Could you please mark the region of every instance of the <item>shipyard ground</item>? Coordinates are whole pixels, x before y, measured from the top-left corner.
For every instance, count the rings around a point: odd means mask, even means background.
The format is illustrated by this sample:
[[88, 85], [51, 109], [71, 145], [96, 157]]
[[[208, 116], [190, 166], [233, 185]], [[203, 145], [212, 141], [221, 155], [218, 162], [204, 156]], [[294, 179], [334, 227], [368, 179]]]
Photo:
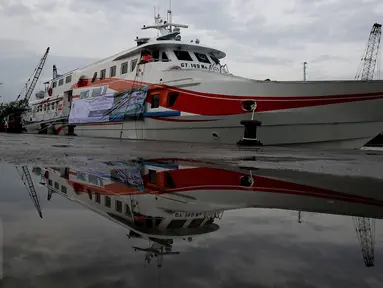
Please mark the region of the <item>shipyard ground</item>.
[[379, 151], [378, 147], [371, 150], [318, 151], [305, 149], [291, 149], [276, 147], [269, 147], [253, 148], [223, 145], [208, 145], [184, 143], [145, 141], [137, 141], [113, 139], [39, 135], [21, 134], [12, 134], [0, 133], [0, 161], [20, 165], [24, 165], [77, 166], [95, 167], [97, 162], [112, 161], [121, 161], [140, 158], [147, 159], [170, 158], [180, 158], [206, 161], [208, 160], [223, 161], [230, 165], [251, 168], [293, 169], [302, 171], [355, 176], [363, 176], [383, 179], [383, 151]]

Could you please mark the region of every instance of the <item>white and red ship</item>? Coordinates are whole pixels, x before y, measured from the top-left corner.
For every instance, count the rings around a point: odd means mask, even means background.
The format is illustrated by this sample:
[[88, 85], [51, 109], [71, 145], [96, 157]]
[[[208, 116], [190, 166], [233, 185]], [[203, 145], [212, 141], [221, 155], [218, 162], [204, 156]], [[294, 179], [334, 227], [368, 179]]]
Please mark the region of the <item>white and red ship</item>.
[[39, 172], [48, 191], [48, 200], [59, 195], [76, 202], [90, 210], [129, 230], [128, 236], [150, 241], [150, 247], [133, 246], [135, 250], [146, 252], [146, 260], [150, 261], [154, 255], [160, 256], [179, 253], [173, 250], [173, 244], [184, 241], [191, 241], [201, 236], [217, 231], [226, 211], [239, 209], [252, 208], [255, 216], [262, 209], [277, 209], [340, 215], [367, 217], [383, 219], [383, 195], [380, 193], [382, 182], [371, 179], [360, 179], [356, 182], [354, 178], [286, 170], [270, 169], [258, 169], [246, 170], [224, 165], [219, 162], [203, 162], [190, 159], [142, 159], [130, 161], [99, 163], [96, 168], [58, 168], [40, 167]]
[[[129, 139], [234, 144], [243, 137], [244, 129], [240, 122], [251, 119], [254, 111], [254, 119], [263, 122], [257, 130], [258, 139], [265, 145], [301, 145], [316, 148], [360, 148], [383, 131], [383, 81], [275, 81], [250, 79], [230, 74], [226, 66], [221, 63], [226, 54], [222, 51], [200, 44], [199, 40], [185, 43], [181, 38], [180, 29], [188, 26], [172, 23], [171, 12], [166, 22], [158, 15], [155, 19], [155, 25], [146, 26], [142, 29], [157, 29], [160, 35], [152, 38], [136, 38], [136, 46], [83, 68], [72, 71], [54, 78], [48, 84], [45, 97], [31, 103], [34, 118], [29, 116], [26, 128], [28, 132], [35, 132], [41, 129], [41, 115], [48, 111], [54, 111], [60, 107], [74, 129], [74, 133], [79, 136], [109, 137]], [[131, 89], [145, 86], [145, 91], [140, 101], [136, 101]], [[59, 121], [53, 130], [57, 134], [66, 132], [67, 124]], [[119, 105], [119, 117], [110, 117], [109, 112]], [[152, 61], [142, 62], [145, 51], [152, 54]], [[132, 114], [132, 106], [136, 108]]]

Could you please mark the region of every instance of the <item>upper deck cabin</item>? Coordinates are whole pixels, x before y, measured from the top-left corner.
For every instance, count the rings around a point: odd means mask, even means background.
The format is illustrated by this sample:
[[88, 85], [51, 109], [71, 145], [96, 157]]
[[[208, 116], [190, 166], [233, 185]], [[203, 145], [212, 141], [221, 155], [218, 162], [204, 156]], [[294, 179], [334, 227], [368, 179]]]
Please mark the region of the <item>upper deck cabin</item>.
[[157, 37], [149, 38], [135, 38], [137, 46], [106, 58], [80, 69], [75, 72], [75, 78], [79, 80], [78, 87], [86, 86], [92, 83], [96, 80], [102, 80], [110, 78], [128, 78], [133, 79], [136, 74], [137, 65], [141, 60], [144, 52], [150, 52], [152, 57], [152, 64], [155, 64], [158, 70], [163, 70], [170, 67], [177, 69], [198, 69], [228, 74], [227, 65], [221, 65], [220, 60], [226, 56], [224, 52], [207, 46], [201, 45], [198, 39], [187, 42], [181, 41], [180, 27], [188, 28], [187, 25], [169, 23], [165, 21], [165, 23], [158, 14], [155, 18], [156, 24], [152, 26], [143, 26], [142, 29], [158, 29], [161, 35]]
[[46, 101], [48, 97], [52, 99], [54, 98], [58, 98], [62, 97], [63, 93], [69, 91], [73, 85], [76, 81], [74, 74], [76, 70], [73, 70], [64, 74], [60, 75], [57, 74], [57, 70], [55, 64], [53, 67], [53, 77], [51, 80], [44, 82], [44, 90], [40, 91], [35, 94], [36, 98], [37, 99], [30, 102], [31, 105], [42, 102]]
[[[152, 64], [160, 71], [171, 69], [197, 69], [214, 72], [228, 74], [227, 66], [220, 63], [220, 59], [224, 58], [227, 55], [222, 51], [207, 46], [201, 45], [198, 39], [189, 42], [181, 41], [180, 27], [187, 28], [187, 25], [171, 23], [171, 16], [170, 22], [162, 20], [159, 14], [155, 18], [155, 25], [142, 27], [143, 30], [148, 29], [155, 29], [160, 32], [160, 36], [149, 38], [135, 38], [137, 45], [134, 47], [93, 63], [85, 67], [71, 71], [62, 75], [57, 75], [57, 71], [54, 66], [54, 78], [45, 83], [45, 91], [36, 94], [38, 99], [49, 97], [61, 96], [66, 92], [71, 90], [75, 87], [84, 87], [98, 80], [102, 80], [110, 78], [121, 78], [134, 79], [137, 71], [137, 65], [141, 60], [143, 52], [149, 51], [152, 56]], [[33, 102], [39, 102], [42, 100], [37, 100]]]

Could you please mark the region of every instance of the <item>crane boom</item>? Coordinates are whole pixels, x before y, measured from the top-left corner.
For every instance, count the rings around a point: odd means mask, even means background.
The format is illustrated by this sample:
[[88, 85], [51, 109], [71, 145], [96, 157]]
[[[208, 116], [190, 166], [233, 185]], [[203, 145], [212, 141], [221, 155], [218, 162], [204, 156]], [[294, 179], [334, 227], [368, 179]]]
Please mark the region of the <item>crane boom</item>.
[[[40, 76], [46, 61], [50, 48], [49, 46], [41, 59], [38, 65], [35, 69], [32, 75], [33, 75], [33, 78], [31, 83], [27, 89], [27, 90], [24, 97], [25, 102], [28, 102], [34, 90], [38, 80]], [[20, 93], [17, 98], [16, 100], [17, 102], [20, 98], [22, 93]], [[29, 78], [25, 86], [27, 86], [30, 80]]]
[[380, 44], [382, 29], [382, 24], [375, 23], [372, 27], [369, 37], [365, 52], [363, 57], [361, 60], [361, 64], [358, 69], [355, 79], [366, 80], [372, 80], [374, 76], [375, 66], [378, 58], [379, 52]]
[[21, 179], [26, 187], [29, 194], [40, 217], [41, 218], [43, 218], [42, 213], [41, 206], [40, 208], [39, 198], [37, 193], [32, 179], [29, 170], [27, 166], [21, 166], [21, 168], [17, 166], [16, 167]]
[[[366, 80], [372, 80], [374, 76], [375, 68], [378, 59], [380, 54], [380, 44], [382, 29], [382, 24], [375, 23], [372, 27], [369, 37], [366, 49], [357, 72], [355, 79]], [[363, 217], [353, 217], [356, 233], [359, 241], [364, 262], [366, 267], [374, 267], [374, 251], [375, 229], [375, 219], [371, 219]], [[380, 62], [378, 62], [378, 73], [379, 71]]]
[[375, 219], [371, 219], [364, 217], [353, 217], [354, 222], [356, 231], [361, 248], [362, 256], [366, 267], [374, 267], [374, 251], [375, 229]]

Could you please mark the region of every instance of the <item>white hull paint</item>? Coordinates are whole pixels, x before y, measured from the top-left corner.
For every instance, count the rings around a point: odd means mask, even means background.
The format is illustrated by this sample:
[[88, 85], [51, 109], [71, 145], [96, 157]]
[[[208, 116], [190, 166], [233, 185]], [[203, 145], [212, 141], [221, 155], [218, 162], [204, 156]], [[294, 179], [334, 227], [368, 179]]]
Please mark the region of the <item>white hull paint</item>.
[[[358, 149], [366, 144], [383, 130], [383, 112], [379, 111], [383, 100], [368, 100], [368, 101], [337, 104], [329, 106], [323, 106], [259, 113], [255, 113], [255, 119], [262, 121], [262, 126], [258, 128], [258, 139], [265, 145], [289, 145], [328, 149]], [[209, 143], [235, 144], [244, 136], [244, 129], [239, 121], [251, 119], [251, 113], [247, 114], [225, 116], [223, 120], [200, 122], [176, 122], [172, 120], [194, 121], [201, 118], [201, 116], [187, 116], [171, 117], [170, 121], [166, 121], [148, 118], [141, 120], [101, 124], [103, 123], [76, 125], [75, 132], [77, 136], [105, 137], [144, 140], [175, 141]], [[218, 116], [206, 116], [201, 119], [210, 120], [223, 118]], [[344, 112], [356, 110], [356, 113], [348, 114]], [[368, 113], [360, 113], [364, 110]]]
[[[68, 123], [64, 122], [59, 122], [55, 123], [44, 123], [42, 127], [42, 123], [32, 123], [24, 126], [25, 129], [28, 134], [39, 134], [60, 135], [64, 135], [68, 134]], [[48, 127], [45, 133], [43, 126], [44, 126], [47, 125]]]

